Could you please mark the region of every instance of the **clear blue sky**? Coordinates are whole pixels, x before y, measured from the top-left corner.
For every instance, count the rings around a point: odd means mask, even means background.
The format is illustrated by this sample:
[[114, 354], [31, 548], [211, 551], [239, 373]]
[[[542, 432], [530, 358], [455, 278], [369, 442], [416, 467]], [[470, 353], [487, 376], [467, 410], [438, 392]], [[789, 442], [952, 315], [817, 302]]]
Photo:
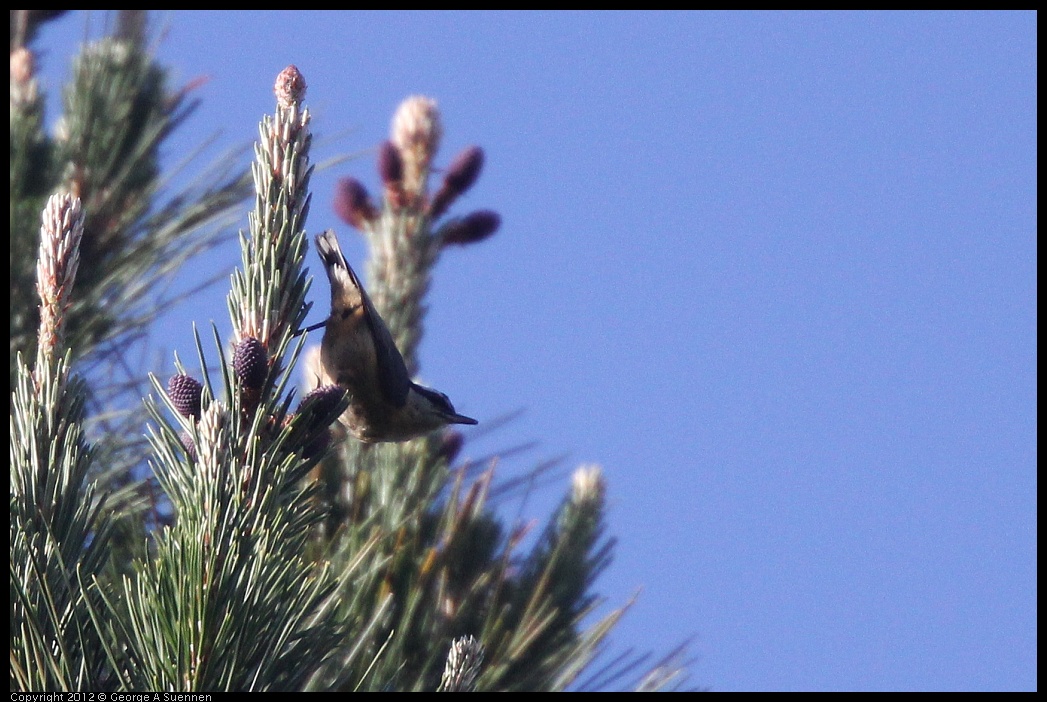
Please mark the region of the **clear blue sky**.
[[[376, 147], [401, 99], [417, 92], [438, 99], [446, 124], [442, 164], [470, 143], [487, 150], [485, 174], [454, 212], [490, 207], [503, 215], [503, 230], [483, 245], [446, 253], [438, 266], [421, 358], [422, 380], [449, 393], [459, 410], [484, 422], [521, 408], [521, 418], [466, 445], [473, 457], [535, 439], [540, 447], [501, 466], [507, 476], [566, 452], [565, 468], [594, 461], [606, 469], [616, 560], [597, 587], [614, 604], [643, 593], [614, 637], [615, 645], [660, 653], [693, 636], [692, 683], [718, 690], [1028, 690], [1037, 687], [1036, 468], [1036, 15], [1029, 13], [688, 14], [174, 12], [158, 51], [181, 84], [206, 75], [201, 109], [171, 144], [171, 164], [218, 130], [222, 147], [254, 140], [261, 115], [271, 112], [273, 77], [292, 62], [306, 75], [318, 161]], [[335, 227], [352, 262], [363, 262], [364, 243], [329, 209], [336, 178], [350, 174], [377, 190], [372, 151], [365, 157], [316, 174], [309, 230]], [[167, 329], [189, 336], [190, 322], [230, 324], [220, 288], [171, 314]], [[52, 89], [67, 68], [60, 40], [82, 37], [85, 17], [74, 12], [42, 35]], [[532, 498], [523, 515], [544, 519], [569, 482], [565, 478]], [[206, 264], [232, 268], [240, 259], [232, 245]], [[327, 287], [321, 279], [313, 295], [323, 309]]]

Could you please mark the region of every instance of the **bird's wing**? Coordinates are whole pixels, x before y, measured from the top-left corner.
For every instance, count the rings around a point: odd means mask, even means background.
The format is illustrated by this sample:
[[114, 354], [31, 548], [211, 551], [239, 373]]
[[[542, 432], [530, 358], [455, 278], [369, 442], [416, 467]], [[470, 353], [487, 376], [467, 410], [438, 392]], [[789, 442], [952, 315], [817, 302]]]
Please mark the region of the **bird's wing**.
[[[379, 384], [388, 402], [397, 407], [403, 406], [406, 402], [411, 382], [405, 363], [387, 327], [363, 287], [359, 279], [341, 252], [336, 236], [331, 229], [315, 237], [317, 248], [330, 275], [347, 275], [349, 284], [345, 286], [349, 298], [335, 299], [335, 284], [332, 280], [332, 314], [336, 305], [363, 306], [364, 316], [374, 342]], [[360, 299], [354, 299], [357, 293]]]

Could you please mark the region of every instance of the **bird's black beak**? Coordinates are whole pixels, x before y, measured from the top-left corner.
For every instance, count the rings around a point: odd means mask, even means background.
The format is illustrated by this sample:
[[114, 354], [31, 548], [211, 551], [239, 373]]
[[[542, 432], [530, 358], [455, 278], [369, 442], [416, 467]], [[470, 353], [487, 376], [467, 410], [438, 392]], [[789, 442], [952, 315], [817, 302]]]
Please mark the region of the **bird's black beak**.
[[328, 318], [322, 321], [299, 330], [293, 334], [293, 337], [297, 337], [304, 333], [305, 333], [319, 329], [323, 327], [328, 323]]

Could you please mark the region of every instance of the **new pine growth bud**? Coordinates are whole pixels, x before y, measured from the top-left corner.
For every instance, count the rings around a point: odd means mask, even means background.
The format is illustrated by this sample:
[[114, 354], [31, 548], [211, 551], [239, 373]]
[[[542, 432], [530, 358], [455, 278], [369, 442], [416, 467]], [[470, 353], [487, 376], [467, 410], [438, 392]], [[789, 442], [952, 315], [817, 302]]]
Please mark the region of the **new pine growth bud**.
[[483, 167], [484, 155], [482, 148], [475, 146], [470, 146], [459, 154], [447, 169], [442, 185], [430, 204], [429, 210], [430, 218], [435, 219], [442, 215], [458, 197], [474, 185], [478, 178]]
[[488, 210], [480, 210], [471, 213], [463, 218], [450, 222], [440, 230], [442, 243], [445, 244], [465, 245], [481, 241], [493, 235], [500, 226], [501, 218], [496, 212]]
[[403, 162], [399, 149], [389, 140], [383, 142], [379, 149], [377, 164], [378, 166], [378, 171], [383, 183], [387, 185], [391, 183], [401, 183], [403, 176]]
[[280, 107], [287, 108], [294, 104], [300, 104], [304, 98], [307, 88], [303, 75], [295, 65], [290, 65], [278, 75], [274, 87], [274, 92]]
[[405, 207], [407, 200], [403, 185], [403, 171], [404, 167], [402, 155], [398, 147], [388, 140], [383, 142], [379, 150], [377, 165], [379, 174], [384, 186], [384, 195], [387, 202], [393, 209], [401, 209]]
[[359, 230], [364, 231], [368, 223], [376, 219], [378, 215], [376, 210], [364, 185], [354, 178], [347, 177], [338, 180], [334, 201], [334, 209], [337, 215], [344, 221]]
[[168, 394], [177, 411], [184, 417], [199, 420], [201, 414], [202, 384], [193, 377], [183, 374], [177, 374], [170, 378], [168, 384]]
[[252, 337], [245, 337], [236, 346], [234, 350], [233, 365], [235, 374], [245, 388], [255, 390], [261, 388], [268, 372], [268, 356], [265, 347], [259, 340]]
[[441, 117], [435, 100], [422, 96], [415, 95], [405, 99], [400, 105], [394, 115], [391, 131], [391, 140], [399, 150], [405, 161], [406, 169], [416, 175], [428, 170], [433, 156], [438, 149], [443, 132]]
[[445, 185], [456, 190], [460, 193], [467, 191], [478, 179], [484, 163], [484, 153], [482, 148], [477, 146], [470, 146], [458, 154], [447, 170], [444, 179]]
[[10, 55], [10, 78], [12, 85], [17, 84], [26, 84], [32, 79], [36, 72], [34, 67], [35, 63], [33, 53], [24, 47], [13, 49]]
[[434, 100], [420, 96], [412, 96], [401, 103], [394, 116], [391, 132], [391, 140], [398, 150], [403, 163], [403, 190], [407, 205], [413, 207], [424, 201], [430, 165], [435, 154], [438, 150], [443, 131], [439, 110]]

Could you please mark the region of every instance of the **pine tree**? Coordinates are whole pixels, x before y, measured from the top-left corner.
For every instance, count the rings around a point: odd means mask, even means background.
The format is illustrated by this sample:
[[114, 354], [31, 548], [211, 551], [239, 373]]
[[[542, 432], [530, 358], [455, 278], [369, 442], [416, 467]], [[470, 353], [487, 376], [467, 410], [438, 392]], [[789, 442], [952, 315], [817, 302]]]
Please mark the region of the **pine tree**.
[[[12, 327], [11, 494], [12, 690], [448, 690], [557, 690], [622, 685], [628, 675], [637, 689], [666, 688], [681, 676], [680, 648], [644, 671], [642, 658], [625, 655], [594, 672], [594, 663], [624, 607], [595, 620], [594, 581], [610, 560], [613, 541], [604, 536], [605, 481], [595, 465], [576, 469], [569, 491], [530, 551], [521, 552], [527, 528], [509, 525], [490, 505], [496, 470], [456, 463], [463, 437], [452, 430], [399, 444], [365, 446], [344, 435], [335, 421], [348, 404], [343, 390], [333, 386], [313, 387], [316, 339], [301, 333], [310, 306], [306, 303], [311, 129], [303, 76], [292, 65], [277, 77], [275, 113], [262, 121], [251, 174], [254, 198], [228, 298], [234, 338], [225, 344], [215, 328], [195, 332], [200, 379], [180, 365], [166, 383], [150, 375], [148, 446], [126, 462], [101, 458], [135, 453], [124, 436], [119, 451], [87, 441], [85, 405], [100, 394], [69, 370], [135, 334], [156, 310], [141, 302], [183, 259], [171, 255], [186, 236], [199, 251], [210, 240], [198, 231], [206, 215], [236, 205], [244, 182], [235, 175], [159, 206], [157, 145], [186, 117], [185, 91], [169, 93], [165, 72], [143, 51], [143, 14], [123, 12], [112, 35], [83, 48], [68, 95], [60, 135], [45, 135], [31, 47], [37, 28], [51, 16], [37, 11], [12, 11]], [[447, 214], [482, 171], [483, 151], [472, 146], [453, 159], [433, 193], [429, 186], [441, 135], [441, 117], [433, 99], [412, 96], [395, 113], [390, 140], [378, 152], [382, 197], [377, 204], [358, 180], [342, 180], [334, 209], [370, 242], [369, 290], [414, 375], [432, 267], [444, 250], [485, 240], [500, 226], [497, 213]], [[141, 499], [154, 483], [162, 489], [163, 501]], [[144, 479], [133, 470], [145, 459], [153, 477]], [[99, 110], [100, 93], [117, 103]]]

